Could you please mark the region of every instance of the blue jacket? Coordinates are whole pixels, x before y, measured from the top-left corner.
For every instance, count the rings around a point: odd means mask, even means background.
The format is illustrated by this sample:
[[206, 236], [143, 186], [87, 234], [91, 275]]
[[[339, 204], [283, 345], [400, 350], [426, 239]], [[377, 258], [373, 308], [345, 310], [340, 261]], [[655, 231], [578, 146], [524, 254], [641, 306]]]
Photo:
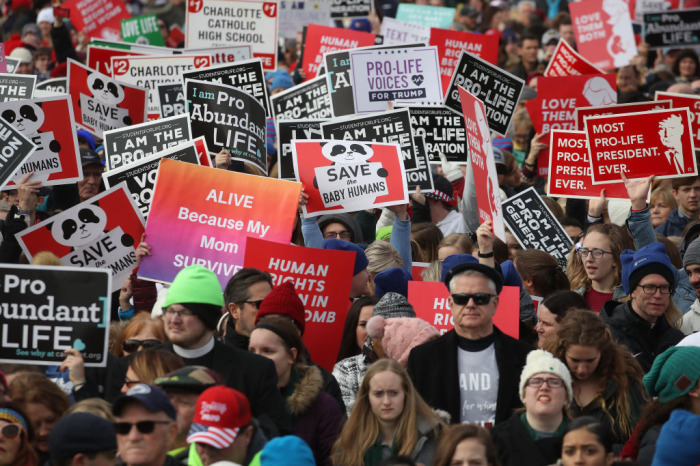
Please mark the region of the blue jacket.
[[658, 226], [655, 231], [667, 237], [670, 236], [682, 236], [683, 231], [691, 219], [680, 212], [680, 207], [670, 212], [665, 223]]

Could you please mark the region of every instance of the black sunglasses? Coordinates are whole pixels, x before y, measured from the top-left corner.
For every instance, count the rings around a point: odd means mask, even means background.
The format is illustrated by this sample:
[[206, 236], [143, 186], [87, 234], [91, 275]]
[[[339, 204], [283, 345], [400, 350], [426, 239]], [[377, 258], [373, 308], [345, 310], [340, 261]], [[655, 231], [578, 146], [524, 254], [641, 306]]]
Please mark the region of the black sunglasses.
[[473, 299], [475, 305], [484, 305], [488, 304], [495, 295], [487, 293], [477, 293], [473, 294], [461, 293], [456, 294], [451, 294], [454, 303], [463, 306], [468, 304], [471, 298]]
[[19, 435], [21, 431], [20, 425], [16, 424], [7, 424], [0, 429], [0, 432], [4, 438], [9, 439], [13, 439]]
[[153, 432], [156, 424], [170, 424], [171, 421], [158, 421], [153, 420], [149, 421], [140, 421], [135, 423], [123, 422], [118, 422], [114, 423], [115, 432], [119, 435], [126, 435], [130, 433], [133, 426], [135, 425], [140, 433], [144, 434], [148, 434]]
[[250, 304], [254, 306], [259, 310], [260, 307], [263, 301], [264, 300], [258, 300], [256, 301], [244, 301], [244, 303]]
[[158, 340], [154, 339], [141, 340], [133, 339], [128, 339], [123, 342], [122, 347], [125, 352], [132, 353], [137, 351], [139, 347], [143, 347], [145, 349], [152, 348], [161, 344], [162, 342]]

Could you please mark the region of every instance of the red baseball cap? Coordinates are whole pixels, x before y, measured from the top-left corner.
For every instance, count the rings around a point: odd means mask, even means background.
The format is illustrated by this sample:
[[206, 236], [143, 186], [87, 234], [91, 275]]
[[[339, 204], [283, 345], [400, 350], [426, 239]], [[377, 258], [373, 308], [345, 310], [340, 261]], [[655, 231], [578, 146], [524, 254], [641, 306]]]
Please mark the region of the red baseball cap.
[[235, 390], [225, 386], [215, 386], [204, 391], [197, 400], [193, 422], [190, 428], [187, 440], [188, 443], [204, 443], [218, 449], [228, 448], [235, 440], [240, 428], [251, 422], [251, 411], [249, 401], [245, 395]]

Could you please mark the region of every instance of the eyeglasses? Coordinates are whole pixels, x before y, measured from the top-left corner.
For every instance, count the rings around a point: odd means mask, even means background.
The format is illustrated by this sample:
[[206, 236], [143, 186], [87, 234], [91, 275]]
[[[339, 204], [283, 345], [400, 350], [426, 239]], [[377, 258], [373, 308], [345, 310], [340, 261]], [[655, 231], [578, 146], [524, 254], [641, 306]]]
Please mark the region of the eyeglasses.
[[563, 380], [559, 378], [544, 378], [536, 377], [534, 378], [530, 378], [527, 382], [527, 386], [534, 387], [540, 387], [544, 383], [546, 383], [548, 387], [553, 388], [558, 388], [563, 386]]
[[598, 259], [602, 258], [606, 254], [614, 254], [610, 251], [605, 251], [601, 249], [593, 249], [581, 248], [577, 250], [578, 255], [584, 260], [590, 253], [594, 259]]
[[646, 285], [637, 285], [642, 289], [644, 293], [648, 295], [652, 295], [656, 294], [657, 289], [664, 295], [669, 295], [674, 291], [670, 285], [652, 285], [648, 284]]
[[140, 433], [144, 434], [148, 434], [153, 432], [156, 424], [170, 424], [172, 421], [160, 421], [151, 420], [147, 421], [140, 421], [135, 423], [123, 422], [118, 422], [114, 423], [115, 432], [119, 435], [126, 435], [130, 433], [133, 426], [135, 426]]
[[130, 380], [125, 378], [124, 383], [129, 389], [132, 388], [133, 385], [136, 385], [141, 383], [141, 381], [137, 380]]
[[164, 315], [167, 317], [172, 317], [176, 315], [181, 318], [190, 317], [191, 317], [195, 314], [190, 310], [186, 308], [178, 311], [169, 308], [164, 311]]
[[258, 300], [256, 301], [244, 301], [244, 303], [250, 304], [254, 306], [259, 310], [263, 300]]
[[128, 339], [123, 342], [122, 346], [124, 351], [130, 353], [136, 352], [140, 346], [145, 349], [152, 348], [161, 344], [162, 342], [158, 340], [154, 339], [139, 340], [135, 339]]
[[341, 232], [328, 232], [324, 233], [323, 237], [326, 239], [339, 238], [345, 240], [349, 240], [351, 237], [351, 232], [347, 231], [343, 231]]
[[1, 428], [0, 432], [4, 438], [9, 439], [13, 439], [19, 435], [21, 431], [21, 426], [17, 424], [7, 424]]
[[471, 299], [473, 299], [475, 305], [484, 305], [488, 304], [495, 295], [487, 293], [477, 293], [473, 294], [461, 293], [456, 294], [451, 294], [454, 303], [463, 306], [468, 304]]

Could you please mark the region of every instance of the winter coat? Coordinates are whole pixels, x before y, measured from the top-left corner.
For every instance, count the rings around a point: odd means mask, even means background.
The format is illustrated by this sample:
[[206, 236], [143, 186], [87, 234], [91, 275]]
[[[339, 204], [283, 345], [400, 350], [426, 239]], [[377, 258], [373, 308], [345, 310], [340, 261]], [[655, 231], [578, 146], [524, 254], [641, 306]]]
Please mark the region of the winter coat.
[[681, 330], [684, 335], [689, 335], [695, 332], [700, 331], [700, 300], [696, 299], [688, 312], [684, 314], [682, 323]]
[[680, 212], [680, 208], [673, 209], [668, 216], [666, 222], [658, 226], [655, 231], [667, 237], [672, 236], [682, 236], [684, 229], [691, 219]]
[[364, 376], [367, 371], [369, 366], [363, 354], [359, 354], [342, 360], [336, 363], [332, 373], [339, 385], [343, 401], [345, 405], [347, 416], [349, 417], [354, 406], [358, 392]]
[[609, 301], [604, 306], [600, 314], [617, 342], [626, 346], [637, 360], [645, 373], [650, 370], [655, 357], [670, 347], [676, 345], [684, 336], [680, 330], [671, 327], [666, 318], [659, 318], [653, 328], [650, 323], [637, 315], [631, 307], [631, 302], [623, 303], [615, 301]]
[[522, 420], [520, 413], [516, 413], [506, 421], [492, 428], [490, 432], [497, 449], [501, 466], [545, 466], [555, 462], [561, 455], [562, 436], [551, 437], [534, 440]]
[[310, 365], [297, 368], [300, 378], [294, 387], [294, 391], [287, 399], [288, 408], [292, 418], [294, 435], [303, 439], [309, 446], [313, 452], [318, 465], [332, 465], [330, 457], [331, 449], [341, 432], [345, 417], [343, 411], [335, 400], [323, 390], [323, 381], [320, 370], [316, 366]]

